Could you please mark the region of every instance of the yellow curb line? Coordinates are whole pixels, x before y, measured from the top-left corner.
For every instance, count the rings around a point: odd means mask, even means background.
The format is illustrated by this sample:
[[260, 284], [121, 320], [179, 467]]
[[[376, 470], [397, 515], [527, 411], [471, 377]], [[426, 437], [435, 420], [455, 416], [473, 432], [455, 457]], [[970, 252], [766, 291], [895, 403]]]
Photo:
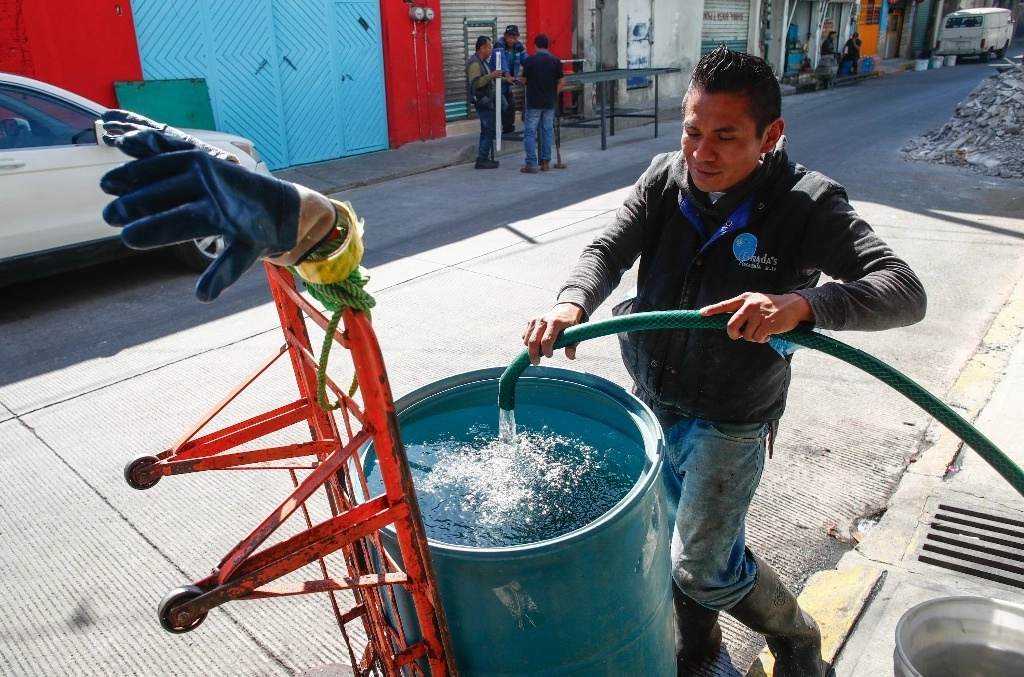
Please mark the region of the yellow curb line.
[[[944, 401], [950, 404], [968, 422], [974, 423], [991, 396], [1007, 365], [1012, 353], [1012, 346], [1016, 345], [1024, 328], [1024, 276], [1016, 284], [1004, 306], [997, 312], [992, 324], [951, 388], [945, 394]], [[961, 449], [962, 440], [942, 426], [935, 441], [907, 470], [916, 474], [942, 477]]]
[[[859, 617], [878, 589], [885, 574], [884, 570], [868, 566], [859, 566], [847, 569], [822, 571], [812, 574], [798, 600], [801, 608], [814, 618], [821, 629], [823, 658], [831, 664], [836, 658], [840, 650], [852, 631]], [[766, 677], [773, 674], [774, 659], [766, 647], [748, 671], [745, 677]]]

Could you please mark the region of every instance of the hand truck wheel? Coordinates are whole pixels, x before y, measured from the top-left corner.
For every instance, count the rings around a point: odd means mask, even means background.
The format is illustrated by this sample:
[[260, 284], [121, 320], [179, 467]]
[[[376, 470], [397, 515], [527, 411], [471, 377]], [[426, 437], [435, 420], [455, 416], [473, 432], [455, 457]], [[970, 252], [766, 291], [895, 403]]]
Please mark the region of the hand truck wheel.
[[156, 456], [146, 455], [142, 455], [135, 458], [127, 464], [124, 469], [124, 478], [129, 486], [138, 490], [144, 490], [150, 488], [158, 483], [161, 477], [160, 474], [150, 475], [147, 471], [157, 464], [159, 460]]
[[179, 634], [188, 632], [199, 626], [205, 619], [207, 615], [205, 612], [194, 618], [184, 612], [172, 613], [175, 606], [182, 604], [196, 598], [203, 593], [202, 589], [189, 585], [176, 587], [167, 593], [161, 601], [158, 607], [158, 615], [161, 626], [168, 632]]

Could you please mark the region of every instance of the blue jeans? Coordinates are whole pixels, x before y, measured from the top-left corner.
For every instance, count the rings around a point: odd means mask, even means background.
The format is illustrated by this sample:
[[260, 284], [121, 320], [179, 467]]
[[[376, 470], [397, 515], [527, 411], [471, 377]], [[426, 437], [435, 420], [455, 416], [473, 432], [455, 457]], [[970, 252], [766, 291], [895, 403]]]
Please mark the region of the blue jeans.
[[553, 134], [554, 109], [548, 109], [526, 108], [524, 120], [524, 139], [525, 161], [526, 166], [533, 167], [538, 166], [537, 145], [536, 137], [539, 122], [541, 134], [540, 160], [550, 163]]
[[494, 107], [488, 108], [473, 104], [480, 119], [481, 127], [478, 149], [477, 161], [486, 160], [490, 158], [492, 145], [494, 141], [496, 128], [495, 111]]
[[670, 513], [676, 515], [671, 547], [672, 575], [681, 590], [706, 607], [715, 610], [728, 610], [748, 594], [756, 582], [756, 565], [745, 549], [745, 517], [763, 472], [768, 425], [764, 423], [727, 423], [688, 418], [666, 427], [667, 461], [663, 468], [663, 477]]

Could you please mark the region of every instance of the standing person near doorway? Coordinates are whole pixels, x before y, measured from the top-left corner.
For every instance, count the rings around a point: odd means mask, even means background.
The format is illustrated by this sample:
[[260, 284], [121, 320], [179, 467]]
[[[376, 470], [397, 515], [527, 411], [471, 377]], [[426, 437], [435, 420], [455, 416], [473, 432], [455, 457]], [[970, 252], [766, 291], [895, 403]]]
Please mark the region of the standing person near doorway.
[[488, 64], [493, 48], [491, 39], [486, 36], [479, 36], [476, 41], [475, 52], [466, 62], [467, 96], [472, 102], [479, 117], [481, 128], [475, 165], [475, 169], [493, 169], [499, 166], [498, 161], [491, 159], [492, 147], [495, 137], [496, 123], [495, 119], [496, 89], [495, 81], [503, 78], [504, 72], [491, 70]]
[[[617, 286], [623, 274], [639, 260], [635, 295], [614, 307], [616, 316], [647, 311], [697, 310], [704, 316], [730, 313], [726, 331], [698, 330], [638, 331], [620, 335], [621, 357], [633, 381], [633, 392], [652, 408], [664, 430], [667, 456], [661, 470], [673, 523], [671, 563], [678, 675], [692, 675], [697, 665], [718, 652], [723, 639], [718, 614], [724, 611], [765, 638], [775, 658], [774, 677], [824, 677], [835, 673], [821, 657], [821, 631], [774, 570], [746, 545], [745, 522], [784, 409], [791, 378], [791, 350], [772, 337], [803, 324], [823, 329], [872, 331], [913, 324], [924, 317], [927, 297], [918, 277], [850, 206], [843, 186], [790, 160], [785, 150], [780, 83], [764, 59], [720, 46], [700, 59], [684, 96], [681, 150], [655, 156], [608, 224], [579, 257], [550, 310], [529, 320], [522, 335], [532, 363], [551, 353], [562, 330], [587, 320]], [[566, 357], [575, 358], [577, 346], [566, 346]], [[823, 272], [831, 281], [818, 285]]]
[[[524, 125], [524, 138], [525, 164], [520, 171], [524, 173], [536, 173], [540, 171], [548, 171], [550, 165], [554, 118], [558, 95], [561, 91], [564, 83], [564, 69], [562, 63], [548, 51], [549, 41], [546, 35], [540, 34], [534, 38], [534, 44], [537, 50], [524, 66], [521, 80], [526, 86]], [[537, 137], [539, 127], [541, 144], [538, 168]]]
[[852, 62], [852, 73], [857, 74], [859, 69], [860, 49], [862, 42], [857, 32], [854, 32], [849, 39], [844, 45], [842, 52], [842, 56], [839, 64], [840, 72], [842, 72], [843, 65], [847, 62]]
[[835, 57], [836, 49], [835, 45], [837, 37], [837, 31], [830, 31], [827, 35], [826, 39], [821, 43], [820, 56], [824, 57], [829, 56]]
[[503, 52], [502, 70], [506, 71], [511, 78], [502, 82], [502, 133], [506, 134], [515, 132], [515, 123], [516, 103], [513, 90], [513, 85], [527, 59], [528, 55], [525, 45], [518, 40], [520, 34], [518, 26], [510, 24], [505, 29], [503, 36], [499, 38], [494, 45], [494, 50], [488, 64], [493, 71], [497, 63], [495, 55], [499, 50]]

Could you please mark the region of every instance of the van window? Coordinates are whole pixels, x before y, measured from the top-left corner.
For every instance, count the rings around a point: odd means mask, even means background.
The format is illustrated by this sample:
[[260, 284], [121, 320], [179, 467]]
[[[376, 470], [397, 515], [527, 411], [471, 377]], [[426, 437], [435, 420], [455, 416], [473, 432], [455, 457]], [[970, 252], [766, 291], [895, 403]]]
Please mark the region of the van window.
[[948, 17], [944, 28], [972, 28], [982, 26], [982, 17], [968, 16], [966, 17]]

